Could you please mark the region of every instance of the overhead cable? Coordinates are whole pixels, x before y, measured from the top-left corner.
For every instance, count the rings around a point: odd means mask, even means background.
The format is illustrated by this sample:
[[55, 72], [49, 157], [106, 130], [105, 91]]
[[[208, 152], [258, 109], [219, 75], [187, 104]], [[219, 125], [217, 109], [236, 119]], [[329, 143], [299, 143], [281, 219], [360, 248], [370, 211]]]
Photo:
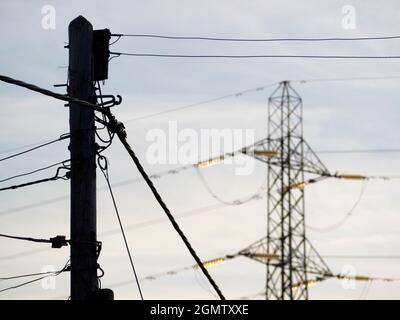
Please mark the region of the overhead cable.
[[68, 134], [62, 134], [58, 139], [52, 140], [48, 142], [38, 145], [29, 149], [12, 155], [1, 158], [0, 157], [0, 162], [28, 153], [38, 149], [52, 144], [63, 140], [69, 138], [70, 135]]
[[271, 58], [289, 58], [312, 59], [366, 59], [364, 60], [373, 59], [399, 59], [400, 55], [384, 55], [380, 56], [364, 55], [300, 55], [278, 54], [241, 55], [204, 55], [182, 54], [170, 54], [148, 53], [139, 53], [117, 52], [111, 52], [109, 53], [118, 56], [148, 57], [153, 58], [206, 58], [219, 59], [219, 58], [226, 59], [248, 59]]
[[0, 293], [11, 290], [19, 288], [33, 283], [38, 281], [42, 280], [51, 276], [57, 276], [64, 272], [69, 271], [69, 260], [68, 260], [64, 267], [61, 269], [52, 273], [49, 273], [34, 279], [21, 283], [17, 285], [11, 286], [0, 290]]
[[68, 171], [62, 176], [59, 175], [60, 168], [61, 169], [66, 169], [63, 167], [59, 167], [55, 175], [55, 176], [48, 178], [41, 179], [24, 183], [16, 185], [5, 187], [0, 188], [0, 191], [13, 190], [20, 188], [38, 184], [52, 181], [63, 180], [68, 180], [69, 178], [69, 171]]
[[114, 195], [110, 182], [108, 168], [108, 163], [107, 158], [101, 155], [98, 155], [97, 162], [103, 174], [108, 186], [110, 194], [117, 217], [120, 228], [121, 233], [123, 237], [124, 242], [128, 255], [130, 262], [134, 275], [134, 276], [141, 300], [144, 300], [142, 291], [133, 260], [125, 233], [124, 229], [119, 212]]
[[43, 167], [34, 170], [26, 173], [16, 175], [0, 180], [0, 183], [4, 182], [18, 178], [34, 174], [51, 168], [61, 165], [65, 166], [66, 163], [70, 162], [69, 158], [68, 160], [66, 160], [59, 162]]
[[292, 38], [287, 37], [285, 38], [240, 38], [218, 37], [194, 36], [177, 36], [154, 34], [126, 34], [120, 33], [118, 34], [112, 34], [112, 36], [121, 37], [149, 38], [154, 38], [176, 40], [195, 40], [216, 41], [239, 42], [291, 42], [289, 41], [298, 42], [309, 42], [332, 41], [358, 41], [381, 40], [390, 40], [399, 39], [400, 35], [388, 36], [379, 36], [357, 37], [326, 37], [312, 38], [308, 37]]

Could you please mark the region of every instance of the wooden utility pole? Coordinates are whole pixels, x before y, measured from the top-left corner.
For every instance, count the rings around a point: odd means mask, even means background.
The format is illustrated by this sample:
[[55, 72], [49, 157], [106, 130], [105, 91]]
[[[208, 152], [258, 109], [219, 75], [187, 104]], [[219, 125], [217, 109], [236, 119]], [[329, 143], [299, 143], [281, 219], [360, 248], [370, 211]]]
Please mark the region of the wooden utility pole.
[[[70, 103], [70, 131], [71, 135], [70, 142], [71, 166], [71, 224], [70, 228], [71, 244], [71, 300], [90, 300], [98, 289], [97, 270], [97, 257], [96, 204], [96, 155], [95, 132], [94, 111], [75, 103]], [[96, 101], [93, 79], [93, 29], [91, 23], [80, 15], [69, 24], [69, 80], [68, 95], [93, 103]]]

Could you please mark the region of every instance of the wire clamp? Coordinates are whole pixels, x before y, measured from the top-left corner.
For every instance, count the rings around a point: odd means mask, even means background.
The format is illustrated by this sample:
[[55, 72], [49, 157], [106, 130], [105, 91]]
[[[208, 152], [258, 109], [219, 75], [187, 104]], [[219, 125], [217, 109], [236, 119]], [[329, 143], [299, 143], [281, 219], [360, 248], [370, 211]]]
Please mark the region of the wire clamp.
[[114, 116], [110, 114], [109, 117], [108, 130], [109, 128], [110, 132], [115, 133], [122, 138], [125, 139], [127, 138], [127, 133], [126, 135], [125, 127], [123, 123], [118, 121]]
[[68, 241], [67, 241], [65, 236], [57, 235], [56, 237], [50, 238], [51, 246], [53, 248], [61, 248], [68, 245]]
[[[96, 99], [100, 99], [101, 103], [98, 103], [98, 106], [106, 108], [110, 108], [114, 106], [119, 105], [122, 103], [122, 97], [119, 95], [113, 96], [115, 95], [96, 95]], [[103, 101], [104, 99], [109, 99], [104, 101]]]

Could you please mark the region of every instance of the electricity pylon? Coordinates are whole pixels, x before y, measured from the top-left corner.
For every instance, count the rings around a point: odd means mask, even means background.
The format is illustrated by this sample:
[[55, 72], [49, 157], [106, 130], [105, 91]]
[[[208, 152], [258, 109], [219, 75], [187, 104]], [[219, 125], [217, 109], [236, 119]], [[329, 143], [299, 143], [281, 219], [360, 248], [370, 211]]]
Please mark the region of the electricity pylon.
[[330, 175], [327, 169], [303, 138], [303, 130], [302, 99], [291, 86], [289, 82], [285, 81], [280, 83], [278, 87], [269, 98], [268, 109], [268, 137], [264, 140], [258, 142], [250, 149], [245, 152], [251, 154], [257, 159], [268, 164], [268, 197], [267, 236], [249, 246], [240, 253], [266, 265], [266, 299], [292, 300], [303, 299], [308, 299], [308, 287], [323, 275], [331, 274], [331, 271], [306, 237], [304, 195], [304, 186], [324, 178]]

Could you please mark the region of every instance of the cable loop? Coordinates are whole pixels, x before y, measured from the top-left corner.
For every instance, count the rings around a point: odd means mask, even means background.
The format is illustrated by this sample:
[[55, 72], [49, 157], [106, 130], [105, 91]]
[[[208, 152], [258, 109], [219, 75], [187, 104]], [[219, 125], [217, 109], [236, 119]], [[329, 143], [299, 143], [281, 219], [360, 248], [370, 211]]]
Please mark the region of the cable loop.
[[96, 277], [99, 279], [101, 279], [105, 274], [104, 270], [101, 268], [100, 264], [97, 264], [97, 270], [100, 270], [101, 274]]
[[98, 156], [97, 161], [98, 165], [103, 172], [106, 172], [108, 169], [108, 161], [106, 157], [100, 154], [98, 154]]

